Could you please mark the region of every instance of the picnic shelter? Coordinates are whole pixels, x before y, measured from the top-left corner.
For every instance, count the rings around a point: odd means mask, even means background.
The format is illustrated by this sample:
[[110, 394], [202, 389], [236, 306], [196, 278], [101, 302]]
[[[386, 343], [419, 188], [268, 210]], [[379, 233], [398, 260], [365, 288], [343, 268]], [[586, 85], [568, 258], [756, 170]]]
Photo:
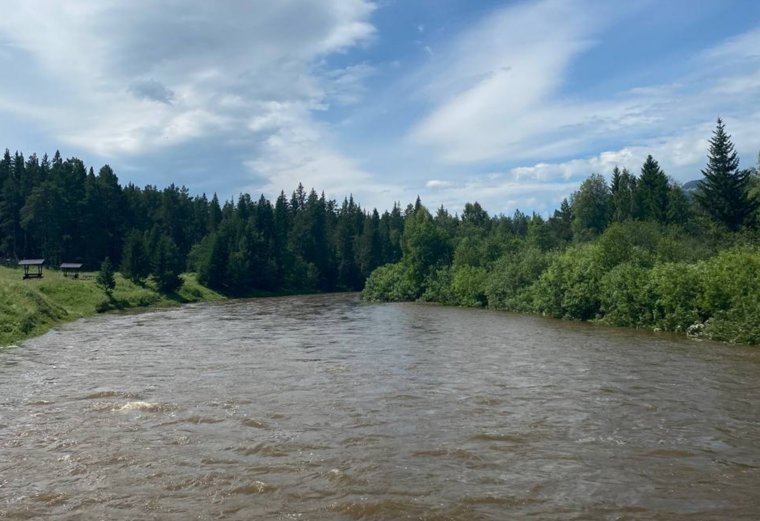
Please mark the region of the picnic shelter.
[[62, 270], [64, 277], [70, 276], [76, 279], [79, 277], [79, 272], [84, 264], [80, 263], [71, 263], [65, 262], [60, 265], [60, 269]]
[[42, 278], [42, 271], [45, 260], [43, 259], [22, 259], [17, 263], [24, 268], [24, 274], [23, 279], [38, 278]]

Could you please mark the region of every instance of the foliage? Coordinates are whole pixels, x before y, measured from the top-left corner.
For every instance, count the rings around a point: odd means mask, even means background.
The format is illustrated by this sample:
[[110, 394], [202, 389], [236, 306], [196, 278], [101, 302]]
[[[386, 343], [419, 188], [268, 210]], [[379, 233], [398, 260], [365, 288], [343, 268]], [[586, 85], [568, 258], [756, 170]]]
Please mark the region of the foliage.
[[96, 279], [96, 283], [106, 294], [110, 299], [111, 297], [116, 285], [115, 276], [115, 271], [109, 258], [107, 257], [102, 263]]
[[532, 311], [532, 298], [529, 289], [551, 263], [552, 255], [544, 252], [534, 247], [526, 246], [504, 255], [494, 265], [488, 276], [486, 284], [486, 297], [490, 308], [512, 311]]
[[667, 221], [668, 211], [668, 205], [669, 185], [668, 180], [665, 174], [660, 168], [658, 163], [650, 154], [642, 166], [640, 176], [637, 183], [635, 192], [637, 200], [637, 217], [643, 220], [649, 220], [663, 223]]
[[655, 300], [650, 287], [645, 282], [649, 279], [650, 269], [639, 264], [627, 262], [616, 266], [602, 276], [600, 287], [600, 312], [603, 317], [603, 322], [611, 325], [633, 327], [651, 327], [653, 323], [652, 312]]
[[739, 160], [730, 137], [726, 132], [723, 122], [718, 118], [716, 129], [711, 140], [707, 166], [702, 172], [704, 177], [696, 194], [697, 200], [702, 208], [706, 212], [715, 220], [733, 231], [739, 230], [743, 225], [750, 224], [760, 203], [757, 198], [751, 197], [749, 192], [752, 184], [752, 170], [739, 170]]
[[[375, 267], [400, 260], [405, 216], [396, 204], [391, 212], [367, 212], [349, 197], [341, 205], [299, 185], [290, 199], [282, 192], [274, 204], [262, 196], [256, 201], [245, 193], [236, 201], [220, 202], [215, 194], [210, 200], [204, 195], [192, 197], [186, 187], [120, 186], [116, 175], [107, 164], [96, 173], [77, 158], [64, 159], [57, 151], [53, 158], [5, 153], [0, 160], [0, 259], [43, 257], [53, 266], [63, 262], [83, 262], [86, 269], [98, 269], [103, 258], [108, 257], [134, 282], [141, 282], [150, 275], [166, 291], [176, 290], [181, 280], [176, 276], [187, 267], [199, 271], [202, 279], [220, 291], [236, 296], [262, 292], [359, 290]], [[473, 219], [488, 219], [482, 211], [473, 211]]]
[[451, 283], [451, 288], [453, 296], [457, 305], [469, 307], [484, 307], [488, 304], [486, 293], [486, 289], [488, 277], [488, 272], [484, 267], [462, 266], [455, 269]]
[[175, 291], [184, 283], [180, 277], [183, 263], [177, 247], [172, 239], [166, 235], [161, 235], [152, 247], [151, 256], [151, 274], [159, 290], [163, 292], [168, 292]]
[[146, 249], [144, 237], [139, 231], [132, 231], [128, 236], [125, 243], [120, 271], [127, 278], [135, 283], [139, 283], [150, 274], [150, 265]]
[[419, 288], [415, 284], [411, 272], [405, 264], [401, 263], [385, 265], [374, 270], [368, 279], [362, 292], [362, 297], [368, 301], [407, 301], [416, 299], [420, 294]]
[[[756, 171], [741, 171], [731, 140], [720, 121], [711, 142], [705, 178], [694, 196], [669, 179], [652, 156], [647, 157], [638, 175], [615, 168], [608, 183], [603, 175], [593, 174], [549, 217], [516, 211], [510, 215], [490, 215], [476, 202], [465, 203], [460, 216], [441, 207], [432, 216], [419, 199], [404, 208], [397, 204], [384, 213], [365, 211], [350, 196], [340, 204], [300, 185], [288, 196], [282, 191], [274, 202], [244, 194], [235, 201], [191, 195], [185, 187], [121, 187], [112, 169], [106, 165], [96, 173], [75, 158], [25, 156], [7, 151], [0, 160], [0, 259], [44, 256], [50, 266], [62, 261], [84, 261], [86, 269], [96, 269], [101, 259], [109, 258], [122, 268], [127, 286], [145, 285], [128, 300], [120, 300], [122, 279], [110, 299], [94, 306], [104, 310], [122, 306], [145, 305], [185, 293], [191, 276], [179, 276], [186, 269], [194, 270], [200, 283], [226, 295], [245, 296], [263, 293], [362, 290], [365, 300], [424, 300], [463, 306], [480, 306], [582, 320], [599, 320], [610, 324], [686, 332], [704, 337], [739, 342], [758, 342], [760, 288], [757, 281], [760, 235], [756, 228], [760, 179]], [[35, 304], [54, 320], [63, 320], [66, 311], [34, 296]], [[16, 315], [24, 330], [35, 331], [35, 317]]]
[[402, 249], [405, 262], [409, 269], [411, 278], [417, 286], [422, 287], [427, 276], [438, 267], [448, 264], [451, 260], [452, 249], [448, 235], [445, 230], [435, 222], [429, 212], [424, 207], [420, 206], [405, 221], [402, 243]]
[[532, 287], [533, 310], [548, 316], [578, 320], [587, 320], [596, 318], [600, 311], [600, 285], [604, 270], [599, 246], [594, 244], [570, 247], [560, 255], [556, 256]]
[[609, 223], [611, 196], [610, 190], [603, 176], [597, 174], [593, 174], [583, 182], [573, 198], [573, 220], [572, 225], [574, 234], [583, 240], [589, 239], [603, 232]]
[[453, 284], [454, 268], [451, 266], [446, 266], [437, 269], [430, 274], [426, 281], [424, 291], [419, 299], [425, 302], [434, 302], [447, 305], [460, 305], [453, 291]]

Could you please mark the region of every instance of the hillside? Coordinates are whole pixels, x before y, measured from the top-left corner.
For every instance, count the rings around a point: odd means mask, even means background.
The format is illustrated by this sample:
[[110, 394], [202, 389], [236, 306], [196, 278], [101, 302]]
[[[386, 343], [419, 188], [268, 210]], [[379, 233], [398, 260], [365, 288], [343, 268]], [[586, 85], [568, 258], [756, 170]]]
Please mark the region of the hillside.
[[0, 267], [0, 346], [6, 346], [27, 338], [41, 334], [59, 324], [109, 310], [136, 308], [154, 306], [169, 306], [192, 302], [219, 300], [223, 296], [200, 285], [194, 274], [183, 274], [184, 284], [176, 293], [160, 294], [150, 282], [141, 287], [118, 275], [113, 299], [109, 300], [95, 283], [95, 273], [83, 273], [78, 279], [66, 278], [58, 271], [46, 271], [42, 279], [22, 280], [22, 273], [20, 269]]

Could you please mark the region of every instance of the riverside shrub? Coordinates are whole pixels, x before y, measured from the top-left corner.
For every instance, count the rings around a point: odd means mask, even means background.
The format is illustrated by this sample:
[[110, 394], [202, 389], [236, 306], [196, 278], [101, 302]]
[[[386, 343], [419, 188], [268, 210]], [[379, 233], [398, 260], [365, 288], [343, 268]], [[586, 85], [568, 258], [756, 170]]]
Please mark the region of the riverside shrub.
[[489, 307], [502, 310], [526, 312], [534, 310], [529, 288], [535, 283], [550, 264], [553, 257], [552, 253], [543, 252], [535, 247], [528, 246], [515, 252], [502, 256], [493, 266], [487, 278], [485, 291]]
[[594, 244], [586, 244], [581, 246], [574, 246], [557, 256], [532, 287], [533, 310], [542, 314], [554, 317], [581, 320], [595, 319], [600, 311], [600, 285], [604, 272], [600, 260], [600, 248]]
[[655, 298], [649, 283], [651, 269], [632, 263], [623, 263], [613, 268], [602, 277], [600, 285], [600, 294], [602, 321], [611, 325], [640, 328], [651, 327], [653, 323], [652, 311]]
[[365, 287], [362, 293], [362, 297], [369, 301], [406, 301], [415, 300], [419, 295], [418, 287], [415, 284], [411, 272], [405, 264], [400, 263], [390, 264], [380, 267], [373, 271], [367, 280]]

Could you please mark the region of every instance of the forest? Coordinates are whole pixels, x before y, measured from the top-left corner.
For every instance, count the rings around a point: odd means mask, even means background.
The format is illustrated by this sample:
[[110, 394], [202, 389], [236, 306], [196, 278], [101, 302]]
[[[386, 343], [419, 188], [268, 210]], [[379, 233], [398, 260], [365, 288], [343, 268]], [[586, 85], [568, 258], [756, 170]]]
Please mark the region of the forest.
[[476, 202], [466, 204], [460, 216], [440, 207], [432, 214], [420, 201], [382, 213], [365, 210], [350, 197], [339, 203], [300, 185], [288, 196], [282, 191], [273, 204], [262, 195], [257, 201], [246, 194], [221, 203], [216, 196], [192, 195], [186, 187], [122, 186], [108, 164], [96, 173], [79, 159], [5, 153], [0, 163], [0, 260], [11, 266], [20, 258], [43, 258], [53, 268], [62, 262], [81, 262], [92, 271], [106, 261], [138, 285], [149, 279], [162, 291], [175, 291], [182, 283], [181, 272], [195, 272], [200, 283], [230, 297], [272, 293], [359, 291], [369, 301], [422, 301], [532, 313], [567, 319], [593, 320], [612, 325], [672, 331], [733, 342], [760, 343], [760, 243], [759, 222], [760, 177], [756, 168], [741, 169], [730, 135], [718, 119], [700, 181], [683, 187], [669, 178], [651, 155], [636, 173], [615, 168], [609, 177], [593, 173], [548, 219], [536, 214], [490, 215]]
[[63, 262], [82, 262], [88, 270], [96, 270], [106, 258], [134, 283], [151, 278], [162, 291], [174, 291], [182, 280], [178, 275], [184, 271], [197, 272], [200, 283], [231, 296], [243, 296], [258, 292], [299, 292], [359, 290], [375, 267], [400, 260], [404, 217], [398, 205], [382, 214], [365, 211], [349, 197], [339, 204], [299, 185], [289, 198], [282, 192], [274, 204], [262, 196], [256, 201], [246, 194], [221, 204], [215, 194], [209, 201], [206, 195], [191, 196], [187, 187], [120, 186], [116, 175], [107, 164], [96, 173], [77, 158], [64, 160], [57, 151], [52, 159], [6, 151], [0, 163], [0, 257], [10, 266], [21, 258], [44, 258], [52, 268]]
[[476, 203], [466, 205], [461, 216], [450, 216], [443, 207], [433, 215], [419, 203], [406, 221], [402, 241], [402, 260], [376, 269], [367, 281], [363, 294], [366, 300], [393, 301], [419, 300], [452, 305], [482, 307], [568, 319], [597, 321], [605, 324], [684, 333], [696, 337], [750, 344], [760, 343], [760, 235], [757, 230], [760, 183], [757, 169], [740, 169], [738, 156], [723, 123], [718, 119], [700, 181], [687, 190], [670, 180], [654, 158], [649, 155], [638, 174], [615, 168], [608, 183], [603, 175], [593, 174], [546, 221], [537, 215], [490, 216]]

